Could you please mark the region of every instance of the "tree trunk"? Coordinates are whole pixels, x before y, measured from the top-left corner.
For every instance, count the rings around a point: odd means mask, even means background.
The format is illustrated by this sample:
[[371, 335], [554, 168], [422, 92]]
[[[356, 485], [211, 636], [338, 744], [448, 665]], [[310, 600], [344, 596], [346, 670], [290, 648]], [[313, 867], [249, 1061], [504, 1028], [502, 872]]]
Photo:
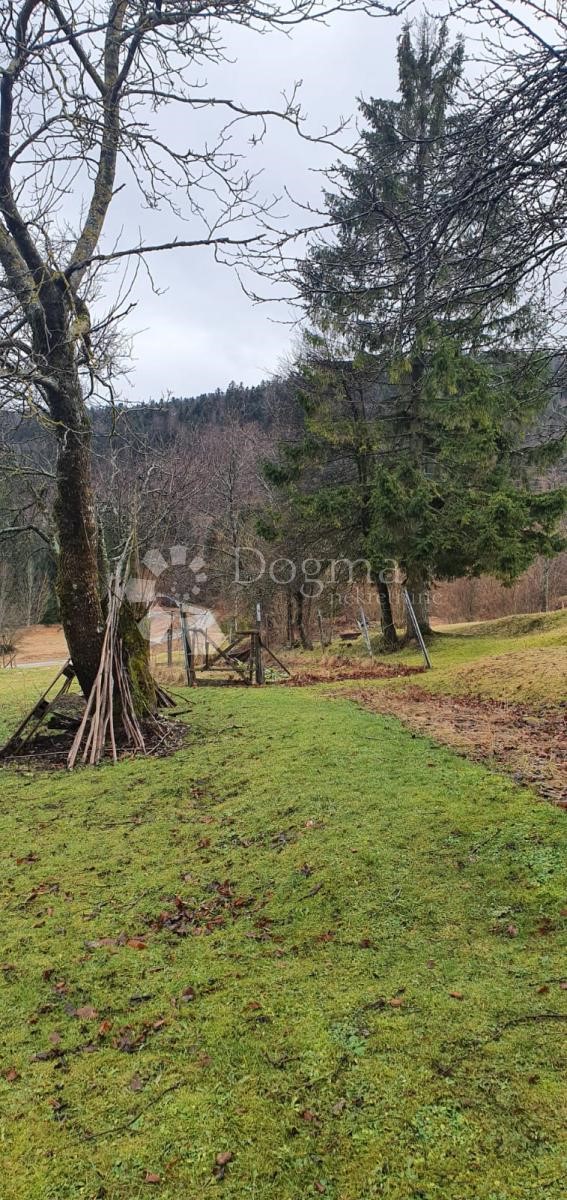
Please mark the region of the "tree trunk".
[[[410, 597], [420, 630], [424, 636], [431, 634], [430, 617], [429, 613], [430, 603], [430, 583], [426, 575], [418, 572], [413, 572], [407, 576], [405, 585]], [[408, 612], [406, 619], [406, 640], [413, 640], [415, 636], [415, 630]]]
[[[54, 512], [59, 552], [58, 561], [57, 590], [62, 624], [78, 681], [85, 697], [90, 694], [99, 666], [104, 631], [108, 568], [96, 510], [91, 477], [91, 435], [90, 420], [77, 384], [77, 393], [58, 396], [57, 410], [65, 413], [65, 424], [58, 425], [58, 449], [55, 508]], [[141, 717], [155, 710], [155, 688], [149, 665], [149, 643], [139, 629], [136, 612], [125, 602], [120, 623], [124, 661], [137, 714]]]
[[296, 623], [302, 647], [305, 650], [313, 650], [313, 645], [305, 628], [304, 611], [304, 599], [303, 594], [300, 590], [295, 593], [296, 605]]
[[99, 570], [97, 525], [91, 481], [90, 446], [90, 426], [85, 412], [82, 418], [58, 430], [57, 489], [54, 512], [59, 550], [57, 588], [61, 618], [69, 650], [81, 689], [87, 697], [94, 682], [99, 665], [103, 636], [104, 618], [99, 587]]
[[399, 642], [392, 611], [391, 599], [387, 582], [377, 578], [376, 583], [380, 605], [381, 615], [381, 626], [384, 648], [389, 651], [394, 651], [399, 649]]
[[289, 590], [286, 594], [286, 615], [287, 637], [287, 648], [291, 649], [293, 645], [293, 612], [292, 595]]

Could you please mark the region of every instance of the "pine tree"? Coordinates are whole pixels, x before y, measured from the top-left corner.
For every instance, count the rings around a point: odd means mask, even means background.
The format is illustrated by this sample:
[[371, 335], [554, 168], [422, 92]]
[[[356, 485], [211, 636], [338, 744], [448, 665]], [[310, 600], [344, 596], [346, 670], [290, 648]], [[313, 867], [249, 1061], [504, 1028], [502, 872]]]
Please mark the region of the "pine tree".
[[[535, 421], [549, 399], [541, 356], [530, 349], [542, 334], [542, 323], [520, 296], [496, 294], [491, 284], [501, 241], [514, 208], [514, 196], [505, 196], [474, 224], [449, 233], [443, 219], [453, 184], [445, 154], [446, 138], [466, 135], [466, 112], [455, 105], [465, 50], [461, 40], [450, 46], [446, 24], [423, 19], [415, 37], [407, 25], [398, 43], [399, 101], [372, 100], [359, 106], [366, 125], [355, 164], [338, 169], [336, 190], [326, 196], [328, 212], [337, 229], [334, 242], [313, 247], [301, 269], [303, 295], [312, 330], [301, 367], [310, 384], [309, 421], [317, 426], [317, 412], [328, 412], [329, 376], [336, 375], [334, 431], [327, 438], [328, 459], [352, 408], [349, 391], [363, 388], [367, 468], [358, 495], [369, 556], [375, 565], [394, 558], [405, 572], [422, 630], [429, 632], [428, 599], [432, 578], [489, 571], [511, 580], [540, 552], [554, 553], [560, 543], [553, 531], [565, 501], [562, 493], [533, 494], [527, 481], [527, 455], [520, 452], [530, 421]], [[349, 388], [343, 387], [348, 363], [351, 376]]]

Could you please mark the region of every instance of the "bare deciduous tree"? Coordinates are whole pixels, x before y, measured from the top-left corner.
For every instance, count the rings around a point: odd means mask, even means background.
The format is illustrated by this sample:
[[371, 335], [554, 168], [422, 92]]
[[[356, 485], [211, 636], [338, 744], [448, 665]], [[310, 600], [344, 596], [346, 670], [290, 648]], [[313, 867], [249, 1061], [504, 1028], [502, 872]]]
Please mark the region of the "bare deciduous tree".
[[[91, 478], [91, 434], [87, 399], [110, 387], [105, 358], [112, 324], [127, 302], [117, 304], [108, 319], [94, 320], [91, 310], [103, 265], [140, 258], [160, 250], [208, 244], [219, 257], [261, 246], [269, 234], [270, 215], [255, 193], [252, 176], [231, 147], [231, 126], [246, 119], [259, 124], [254, 137], [262, 138], [268, 118], [279, 117], [304, 134], [303, 119], [295, 91], [279, 111], [254, 109], [209, 92], [202, 70], [223, 60], [223, 30], [285, 31], [339, 9], [380, 13], [390, 8], [374, 0], [187, 0], [21, 0], [4, 8], [0, 24], [0, 267], [0, 364], [6, 395], [30, 405], [52, 429], [57, 441], [54, 519], [58, 546], [58, 593], [63, 624], [78, 678], [85, 693], [91, 688], [99, 664], [104, 616], [101, 546]], [[133, 182], [144, 205], [158, 209], [165, 205], [194, 224], [170, 241], [148, 243], [141, 236], [123, 244], [100, 244], [116, 191]], [[199, 110], [206, 108], [228, 113], [214, 146], [177, 145], [168, 130], [168, 114], [180, 109], [197, 124]]]

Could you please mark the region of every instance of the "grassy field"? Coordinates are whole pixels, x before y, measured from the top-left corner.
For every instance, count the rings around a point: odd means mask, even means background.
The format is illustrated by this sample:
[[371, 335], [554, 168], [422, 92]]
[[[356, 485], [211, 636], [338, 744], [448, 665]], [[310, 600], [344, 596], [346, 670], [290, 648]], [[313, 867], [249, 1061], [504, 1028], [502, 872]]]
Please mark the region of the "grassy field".
[[[434, 670], [413, 681], [416, 685], [426, 686], [428, 690], [460, 695], [473, 694], [495, 699], [526, 703], [535, 707], [565, 701], [567, 697], [567, 609], [558, 612], [508, 617], [492, 621], [447, 627], [433, 638], [429, 648]], [[335, 644], [330, 652], [367, 658], [364, 646], [360, 640], [351, 647]], [[403, 650], [397, 658], [411, 665], [418, 665], [424, 660], [414, 647]], [[385, 661], [391, 661], [391, 656], [382, 656]], [[379, 640], [376, 636], [374, 643], [376, 648]]]
[[[3, 1200], [131, 1200], [153, 1194], [167, 1200], [197, 1200], [215, 1193], [231, 1200], [296, 1200], [319, 1195], [337, 1200], [558, 1200], [564, 1193], [562, 1088], [567, 1010], [561, 952], [566, 900], [564, 812], [537, 802], [529, 791], [344, 700], [328, 700], [317, 689], [204, 690], [189, 694], [188, 745], [173, 757], [51, 775], [2, 770], [0, 812], [2, 859], [0, 1093]], [[7, 672], [0, 681], [6, 728], [50, 672]]]

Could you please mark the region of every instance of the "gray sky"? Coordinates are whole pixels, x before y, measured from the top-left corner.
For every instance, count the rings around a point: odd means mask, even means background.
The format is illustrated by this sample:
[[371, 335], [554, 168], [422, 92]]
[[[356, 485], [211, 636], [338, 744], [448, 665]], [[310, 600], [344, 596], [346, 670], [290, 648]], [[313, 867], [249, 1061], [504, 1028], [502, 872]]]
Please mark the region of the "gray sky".
[[[139, 272], [133, 293], [138, 305], [128, 321], [131, 331], [140, 331], [133, 342], [133, 371], [121, 390], [125, 401], [138, 402], [168, 394], [189, 395], [225, 386], [232, 380], [254, 383], [276, 371], [292, 337], [286, 305], [254, 305], [242, 291], [233, 271], [216, 263], [210, 250], [186, 249], [155, 255], [151, 259], [152, 278], [162, 294], [155, 296], [143, 270]], [[263, 37], [234, 29], [227, 50], [235, 60], [208, 71], [210, 93], [249, 103], [255, 107], [281, 107], [281, 93], [300, 78], [303, 109], [308, 114], [310, 131], [316, 133], [355, 113], [357, 95], [394, 97], [396, 85], [395, 49], [401, 23], [398, 19], [375, 20], [361, 14], [336, 14], [327, 26], [308, 25], [298, 28], [290, 39], [274, 33]], [[264, 170], [258, 186], [265, 195], [280, 194], [285, 186], [301, 201], [319, 202], [323, 181], [317, 171], [337, 159], [336, 151], [301, 141], [294, 132], [273, 121], [262, 147], [247, 146], [250, 130], [239, 138], [253, 170]], [[133, 189], [117, 195], [110, 236], [122, 230], [122, 244], [136, 244], [139, 228], [154, 241], [165, 241], [180, 233], [180, 225], [166, 209], [156, 213], [143, 212]], [[194, 135], [180, 123], [194, 121], [186, 112], [175, 127], [169, 114], [168, 136], [186, 141]], [[199, 128], [213, 131], [216, 121], [208, 114]], [[296, 211], [293, 222], [300, 225], [307, 218]]]

